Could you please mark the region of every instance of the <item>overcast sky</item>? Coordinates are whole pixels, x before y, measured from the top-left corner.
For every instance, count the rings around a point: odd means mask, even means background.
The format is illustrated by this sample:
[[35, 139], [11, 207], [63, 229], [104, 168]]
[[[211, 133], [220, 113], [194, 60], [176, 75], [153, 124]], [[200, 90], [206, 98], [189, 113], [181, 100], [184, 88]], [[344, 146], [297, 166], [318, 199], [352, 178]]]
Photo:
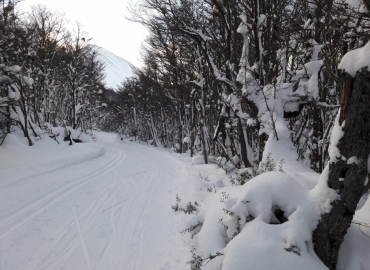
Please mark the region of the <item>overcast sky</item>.
[[126, 20], [123, 15], [128, 15], [126, 7], [130, 0], [24, 0], [20, 6], [22, 11], [27, 11], [31, 5], [43, 4], [47, 6], [52, 10], [62, 11], [66, 14], [66, 18], [73, 24], [77, 19], [85, 28], [93, 39], [91, 43], [95, 44], [102, 47], [127, 60], [136, 66], [140, 67], [139, 55], [140, 45], [144, 40], [147, 33], [146, 29], [140, 25]]

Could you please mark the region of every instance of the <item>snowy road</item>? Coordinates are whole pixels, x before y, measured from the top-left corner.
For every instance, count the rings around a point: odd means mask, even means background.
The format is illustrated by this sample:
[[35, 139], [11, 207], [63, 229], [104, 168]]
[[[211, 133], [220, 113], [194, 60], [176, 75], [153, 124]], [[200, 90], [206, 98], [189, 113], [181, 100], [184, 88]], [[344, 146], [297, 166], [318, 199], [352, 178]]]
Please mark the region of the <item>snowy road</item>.
[[106, 151], [104, 155], [77, 165], [68, 167], [49, 173], [28, 178], [0, 187], [0, 270], [16, 269], [33, 270], [50, 269], [87, 270], [98, 269], [111, 270], [115, 269], [126, 270], [186, 269], [187, 252], [182, 244], [178, 225], [180, 221], [178, 216], [173, 213], [171, 207], [177, 192], [181, 186], [184, 164], [167, 153], [158, 151], [150, 147], [132, 143], [121, 143], [106, 135]]

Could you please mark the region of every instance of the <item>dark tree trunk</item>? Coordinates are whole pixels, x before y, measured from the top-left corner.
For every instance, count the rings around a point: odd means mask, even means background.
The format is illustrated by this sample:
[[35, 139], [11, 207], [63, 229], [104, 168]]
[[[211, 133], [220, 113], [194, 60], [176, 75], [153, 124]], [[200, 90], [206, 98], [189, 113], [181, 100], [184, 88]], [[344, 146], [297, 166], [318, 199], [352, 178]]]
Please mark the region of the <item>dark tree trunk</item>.
[[[313, 234], [313, 239], [315, 252], [328, 268], [332, 270], [336, 269], [339, 248], [342, 243], [353, 218], [357, 204], [362, 196], [369, 188], [369, 183], [365, 182], [367, 177], [369, 177], [367, 167], [370, 151], [370, 122], [368, 118], [370, 114], [370, 72], [364, 69], [362, 69], [353, 80], [348, 75], [344, 76], [342, 83], [341, 96], [341, 112], [339, 120], [341, 125], [345, 120], [344, 134], [339, 143], [338, 148], [342, 156], [337, 158], [337, 161], [330, 164], [329, 171], [328, 186], [337, 191], [341, 198], [333, 203], [331, 212], [322, 216], [322, 218]], [[357, 157], [358, 163], [347, 164], [347, 160], [352, 157]]]
[[310, 160], [311, 164], [310, 168], [314, 170], [319, 173], [323, 171], [322, 153], [320, 145], [320, 141], [322, 140], [323, 134], [323, 121], [322, 117], [323, 113], [320, 107], [316, 102], [313, 102], [311, 106], [312, 110], [311, 111], [313, 115], [313, 122], [315, 126], [312, 133], [311, 138], [311, 142], [312, 146], [311, 150], [312, 152]]
[[201, 122], [200, 125], [200, 132], [202, 147], [202, 152], [205, 163], [206, 164], [208, 164], [208, 154], [206, 146], [206, 138], [204, 128], [205, 128], [204, 123]]
[[6, 123], [7, 133], [11, 133], [11, 123], [12, 123], [10, 111], [10, 106], [8, 106], [10, 105], [6, 106], [7, 114], [7, 118]]
[[190, 148], [190, 156], [193, 157], [194, 155], [194, 151], [195, 137], [196, 129], [195, 131], [195, 126], [193, 126], [191, 130], [191, 134], [190, 137], [191, 141]]
[[242, 161], [244, 165], [246, 168], [251, 167], [252, 167], [252, 165], [248, 159], [247, 148], [247, 143], [249, 142], [246, 142], [244, 135], [242, 123], [240, 118], [238, 116], [238, 121], [237, 126], [239, 138], [241, 151], [241, 155]]
[[191, 133], [190, 137], [191, 141], [190, 148], [190, 156], [193, 157], [194, 155], [194, 146], [195, 142], [196, 126], [195, 121], [196, 123], [195, 116], [195, 101], [196, 100], [192, 99], [191, 106], [191, 115], [190, 119], [191, 123]]
[[68, 139], [70, 142], [69, 146], [70, 145], [73, 145], [73, 141], [71, 133], [71, 131], [68, 131]]
[[265, 148], [266, 143], [269, 137], [266, 133], [262, 133], [258, 138], [259, 139], [258, 144], [259, 142], [258, 153], [258, 161], [261, 162], [263, 157], [263, 153]]
[[186, 142], [184, 142], [182, 147], [182, 151], [184, 151], [181, 153], [186, 153], [187, 152], [189, 148], [189, 144]]
[[178, 133], [179, 139], [179, 147], [180, 145], [179, 153], [183, 153], [183, 136], [182, 138], [183, 131], [183, 127], [181, 122], [180, 120]]

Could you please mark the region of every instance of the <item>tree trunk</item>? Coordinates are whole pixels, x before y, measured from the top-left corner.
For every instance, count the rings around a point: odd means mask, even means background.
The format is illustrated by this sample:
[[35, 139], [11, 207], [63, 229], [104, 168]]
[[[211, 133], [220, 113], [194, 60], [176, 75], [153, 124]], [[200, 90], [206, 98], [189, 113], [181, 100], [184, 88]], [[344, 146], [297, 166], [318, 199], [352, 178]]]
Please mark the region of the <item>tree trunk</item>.
[[10, 105], [7, 105], [6, 108], [6, 129], [7, 133], [11, 133], [11, 122], [12, 124], [10, 109]]
[[208, 156], [206, 144], [206, 135], [204, 123], [201, 122], [200, 125], [200, 132], [202, 147], [202, 152], [205, 163], [206, 164], [208, 164]]
[[242, 162], [246, 168], [252, 167], [252, 165], [248, 159], [247, 147], [247, 143], [248, 143], [245, 139], [242, 124], [240, 117], [238, 117], [238, 119], [237, 128], [239, 137], [241, 153]]
[[[369, 189], [369, 181], [365, 178], [370, 177], [367, 169], [370, 151], [370, 146], [369, 142], [370, 134], [370, 122], [368, 118], [370, 114], [370, 73], [366, 68], [357, 73], [356, 77], [352, 78], [347, 75], [342, 79], [341, 100], [341, 112], [338, 124], [342, 124], [345, 120], [344, 134], [339, 143], [338, 148], [342, 156], [337, 157], [337, 161], [330, 164], [329, 169], [328, 186], [337, 191], [341, 198], [333, 203], [331, 212], [322, 216], [322, 218], [313, 234], [314, 249], [317, 255], [329, 269], [335, 270], [340, 246], [349, 227], [353, 218], [358, 203], [363, 194]], [[358, 163], [347, 164], [347, 160], [352, 157], [357, 157]]]
[[315, 126], [313, 129], [312, 136], [311, 134], [310, 139], [312, 146], [310, 147], [312, 152], [310, 156], [311, 169], [315, 170], [315, 171], [320, 173], [323, 169], [322, 156], [323, 153], [321, 152], [320, 141], [322, 141], [323, 133], [323, 121], [322, 117], [323, 113], [321, 108], [318, 105], [316, 101], [312, 102], [312, 106], [311, 106], [313, 117], [313, 122]]

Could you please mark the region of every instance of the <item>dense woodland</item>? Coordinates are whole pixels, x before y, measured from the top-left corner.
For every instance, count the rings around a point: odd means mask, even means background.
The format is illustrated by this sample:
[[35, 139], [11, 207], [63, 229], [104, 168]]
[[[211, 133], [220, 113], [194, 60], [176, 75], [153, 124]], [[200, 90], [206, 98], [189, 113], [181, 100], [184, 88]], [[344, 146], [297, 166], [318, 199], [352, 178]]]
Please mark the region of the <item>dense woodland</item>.
[[[68, 126], [85, 132], [95, 129], [118, 132], [123, 136], [174, 149], [181, 154], [189, 150], [191, 155], [202, 155], [206, 164], [210, 156], [229, 172], [234, 169], [249, 168], [250, 177], [257, 175], [264, 165], [262, 161], [266, 143], [269, 139], [293, 141], [299, 159], [316, 172], [328, 174], [328, 187], [336, 190], [343, 198], [334, 202], [332, 211], [323, 215], [313, 235], [315, 252], [330, 270], [336, 267], [338, 252], [359, 200], [369, 189], [368, 183], [363, 184], [368, 175], [367, 162], [370, 151], [368, 141], [370, 130], [366, 118], [369, 114], [370, 74], [364, 70], [351, 76], [338, 68], [342, 58], [348, 52], [366, 45], [369, 39], [370, 2], [319, 0], [142, 0], [129, 8], [132, 14], [131, 20], [145, 25], [150, 33], [142, 49], [143, 68], [136, 71], [137, 76], [124, 82], [114, 94], [104, 99], [103, 70], [80, 27], [73, 34], [65, 29], [62, 16], [51, 12], [42, 7], [35, 7], [30, 14], [17, 15], [14, 1], [1, 0], [0, 37], [1, 45], [0, 139], [10, 132], [12, 124], [20, 127], [32, 146], [31, 132], [34, 139], [50, 131], [50, 126]], [[346, 157], [357, 156], [360, 162], [349, 165], [339, 157], [330, 156], [329, 150], [330, 137], [336, 126], [345, 122], [347, 127], [337, 147]], [[337, 181], [338, 177], [346, 180], [347, 186]], [[339, 122], [334, 122], [339, 112]]]
[[12, 1], [2, 0], [0, 4], [1, 8], [0, 23], [0, 40], [1, 44], [0, 57], [0, 143], [5, 138], [6, 134], [11, 132], [11, 126], [17, 126], [22, 130], [30, 145], [36, 140], [46, 134], [54, 137], [59, 135], [53, 133], [52, 128], [57, 126], [68, 127], [86, 132], [96, 129], [104, 109], [104, 103], [101, 95], [104, 89], [103, 78], [104, 78], [103, 65], [97, 61], [93, 46], [88, 45], [88, 38], [82, 26], [77, 23], [74, 31], [66, 30], [66, 22], [63, 15], [49, 10], [43, 6], [33, 7], [31, 12], [26, 14], [18, 11], [18, 1]]
[[276, 133], [277, 114], [283, 118], [291, 130], [291, 136], [300, 158], [315, 171], [321, 172], [328, 160], [328, 144], [334, 118], [340, 106], [339, 90], [341, 77], [338, 71], [338, 65], [344, 53], [367, 44], [368, 15], [347, 4], [328, 1], [157, 1], [142, 1], [132, 8], [132, 20], [142, 23], [151, 31], [142, 51], [144, 67], [136, 78], [126, 81], [119, 90], [119, 104], [112, 115], [122, 133], [145, 141], [152, 139], [154, 144], [177, 148], [178, 152], [183, 152], [183, 137], [192, 138], [190, 148], [195, 152], [202, 151], [206, 160], [208, 154], [224, 157], [231, 162], [236, 155], [241, 159], [235, 166], [256, 167], [261, 160], [264, 146], [270, 132]]
[[[173, 147], [180, 153], [190, 149], [191, 155], [201, 153], [207, 163], [209, 156], [216, 156], [219, 164], [229, 171], [235, 168], [250, 168], [251, 178], [265, 165], [261, 163], [267, 139], [272, 136], [275, 140], [290, 139], [293, 143], [300, 159], [314, 171], [321, 173], [330, 161], [330, 169], [323, 171], [329, 175], [328, 186], [335, 189], [342, 197], [341, 202], [336, 202], [330, 214], [325, 214], [313, 235], [316, 253], [330, 269], [335, 269], [339, 248], [360, 198], [370, 188], [366, 185], [369, 126], [363, 118], [370, 114], [367, 104], [369, 89], [366, 85], [361, 89], [362, 82], [369, 79], [368, 74], [353, 78], [338, 68], [340, 61], [347, 52], [362, 47], [369, 41], [369, 2], [320, 0], [306, 1], [287, 0], [277, 1], [251, 0], [143, 0], [130, 8], [132, 15], [131, 19], [146, 26], [151, 31], [142, 50], [143, 68], [136, 77], [125, 82], [119, 90], [119, 102], [114, 108], [111, 116], [120, 128], [120, 133], [145, 141], [151, 140], [157, 146]], [[361, 156], [361, 162], [355, 166], [350, 167], [338, 157], [330, 157], [328, 150], [331, 136], [340, 107], [340, 125], [345, 121], [352, 123], [339, 144], [340, 152], [350, 156]], [[338, 177], [352, 183], [352, 187], [338, 184]], [[287, 126], [289, 132], [280, 132], [282, 126]], [[352, 92], [359, 92], [355, 102]], [[357, 145], [352, 145], [353, 140], [357, 140]]]

